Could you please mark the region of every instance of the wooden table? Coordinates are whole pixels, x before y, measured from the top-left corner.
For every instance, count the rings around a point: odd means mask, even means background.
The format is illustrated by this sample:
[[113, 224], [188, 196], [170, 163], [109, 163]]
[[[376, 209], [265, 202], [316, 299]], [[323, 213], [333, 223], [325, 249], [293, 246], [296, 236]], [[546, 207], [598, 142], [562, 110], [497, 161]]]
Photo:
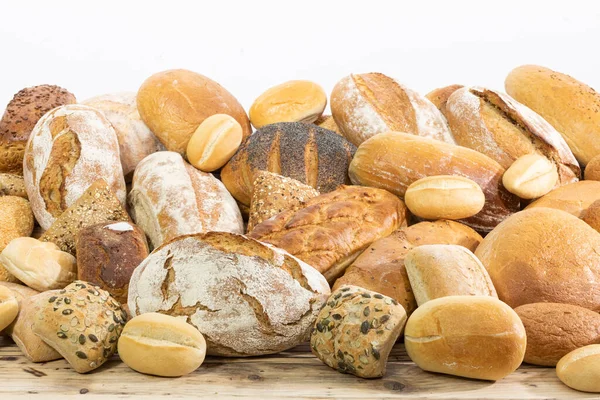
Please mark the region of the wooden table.
[[294, 398], [316, 398], [380, 399], [387, 398], [449, 399], [583, 399], [600, 398], [595, 395], [582, 393], [569, 389], [558, 380], [553, 368], [542, 368], [525, 365], [508, 377], [495, 383], [472, 380], [424, 372], [409, 360], [401, 343], [396, 346], [390, 357], [386, 376], [382, 379], [366, 380], [336, 372], [323, 364], [310, 353], [307, 345], [302, 345], [283, 353], [271, 356], [233, 359], [209, 357], [195, 373], [181, 378], [160, 378], [136, 373], [130, 369], [115, 356], [101, 368], [89, 374], [81, 375], [74, 372], [64, 360], [35, 364], [28, 361], [14, 344], [7, 339], [0, 338], [0, 400], [31, 398], [60, 398], [64, 400], [65, 395], [78, 395], [81, 399], [100, 398], [151, 398], [160, 397], [172, 399], [198, 397], [250, 398], [271, 399]]

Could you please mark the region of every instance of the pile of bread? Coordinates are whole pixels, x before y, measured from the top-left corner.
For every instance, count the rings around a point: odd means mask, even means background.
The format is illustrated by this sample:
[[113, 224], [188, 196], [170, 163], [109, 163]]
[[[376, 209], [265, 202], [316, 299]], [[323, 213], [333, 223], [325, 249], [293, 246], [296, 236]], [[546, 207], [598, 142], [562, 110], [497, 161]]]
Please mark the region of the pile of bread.
[[600, 391], [600, 175], [600, 94], [567, 75], [537, 66], [521, 66], [508, 74], [505, 93], [479, 87], [447, 86], [423, 96], [381, 73], [353, 74], [339, 81], [330, 96], [331, 116], [323, 115], [328, 97], [320, 86], [310, 81], [291, 81], [271, 88], [257, 98], [248, 114], [231, 93], [205, 76], [186, 70], [163, 71], [148, 78], [136, 93], [103, 95], [80, 103], [66, 89], [45, 85], [24, 89], [10, 102], [0, 124], [0, 326], [32, 362], [43, 362], [64, 357], [78, 373], [97, 368], [118, 350], [121, 359], [137, 372], [176, 377], [200, 367], [205, 356], [253, 356], [282, 352], [308, 340], [315, 355], [330, 367], [365, 378], [383, 377], [392, 346], [402, 339], [412, 360], [425, 371], [496, 381], [515, 371], [522, 362], [556, 367], [559, 378], [575, 390]]

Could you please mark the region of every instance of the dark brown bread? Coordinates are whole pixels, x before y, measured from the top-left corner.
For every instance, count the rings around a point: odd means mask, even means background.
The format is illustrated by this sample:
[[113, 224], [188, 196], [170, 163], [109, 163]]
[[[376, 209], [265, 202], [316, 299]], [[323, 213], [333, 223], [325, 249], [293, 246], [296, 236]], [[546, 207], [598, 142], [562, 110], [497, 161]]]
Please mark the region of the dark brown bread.
[[331, 131], [309, 124], [298, 122], [291, 123], [280, 123], [268, 125], [256, 131], [241, 147], [221, 172], [221, 178], [226, 187], [239, 202], [246, 206], [250, 206], [254, 171], [263, 170], [276, 173], [296, 180], [313, 187], [322, 193], [330, 192], [336, 189], [341, 184], [349, 183], [347, 171], [355, 151], [356, 147], [342, 137]]

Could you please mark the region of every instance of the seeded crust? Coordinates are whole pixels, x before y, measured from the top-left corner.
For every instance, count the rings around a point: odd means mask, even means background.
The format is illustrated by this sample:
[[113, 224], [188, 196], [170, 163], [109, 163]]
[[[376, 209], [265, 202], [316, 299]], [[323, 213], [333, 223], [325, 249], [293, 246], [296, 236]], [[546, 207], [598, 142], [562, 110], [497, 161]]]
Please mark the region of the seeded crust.
[[357, 148], [342, 137], [329, 130], [321, 128], [315, 125], [298, 122], [280, 123], [268, 125], [256, 131], [240, 148], [237, 152], [221, 171], [221, 178], [226, 187], [237, 200], [248, 207], [251, 201], [253, 175], [256, 170], [262, 170], [276, 173], [296, 180], [313, 187], [322, 193], [330, 192], [336, 189], [339, 185], [349, 183], [347, 172], [349, 164]]
[[406, 313], [395, 299], [355, 286], [345, 285], [332, 293], [325, 306], [321, 311], [313, 328], [310, 342], [312, 351], [319, 359], [332, 368], [344, 373], [349, 373], [364, 378], [376, 378], [385, 375], [387, 359], [392, 348], [402, 332], [407, 319]]
[[24, 183], [22, 176], [6, 173], [0, 173], [0, 196], [16, 196], [28, 199]]
[[61, 87], [49, 85], [40, 85], [23, 89], [16, 94], [8, 105], [6, 110], [0, 122], [0, 171], [22, 175], [24, 150], [31, 131], [40, 118], [53, 108], [67, 104], [72, 104], [76, 102], [75, 96]]
[[54, 290], [45, 292], [35, 297], [35, 305], [39, 307], [32, 321], [32, 331], [62, 355], [78, 373], [85, 373], [97, 368], [113, 355], [117, 347], [117, 341], [126, 322], [127, 317], [120, 304], [116, 301], [105, 291], [96, 286], [83, 281], [76, 281], [61, 290]]

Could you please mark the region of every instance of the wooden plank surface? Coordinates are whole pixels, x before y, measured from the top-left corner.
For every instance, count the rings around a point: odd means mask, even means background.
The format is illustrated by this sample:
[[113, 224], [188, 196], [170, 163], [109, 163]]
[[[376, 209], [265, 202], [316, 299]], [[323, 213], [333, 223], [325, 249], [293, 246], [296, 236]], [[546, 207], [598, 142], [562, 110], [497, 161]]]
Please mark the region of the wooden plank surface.
[[136, 373], [130, 369], [115, 356], [101, 368], [89, 374], [81, 375], [74, 372], [64, 360], [35, 364], [28, 361], [14, 344], [6, 339], [0, 337], [0, 399], [49, 398], [63, 398], [74, 394], [84, 399], [95, 398], [166, 398], [170, 399], [208, 397], [278, 399], [295, 398], [313, 399], [333, 398], [366, 399], [401, 398], [436, 399], [585, 399], [600, 398], [596, 395], [582, 393], [569, 389], [558, 380], [553, 368], [543, 368], [525, 365], [508, 377], [495, 383], [465, 379], [424, 372], [409, 360], [401, 344], [396, 345], [390, 357], [386, 376], [382, 379], [366, 380], [336, 372], [323, 364], [310, 353], [307, 345], [302, 345], [278, 355], [249, 358], [224, 358], [208, 357], [204, 364], [193, 374], [179, 378], [160, 378]]

